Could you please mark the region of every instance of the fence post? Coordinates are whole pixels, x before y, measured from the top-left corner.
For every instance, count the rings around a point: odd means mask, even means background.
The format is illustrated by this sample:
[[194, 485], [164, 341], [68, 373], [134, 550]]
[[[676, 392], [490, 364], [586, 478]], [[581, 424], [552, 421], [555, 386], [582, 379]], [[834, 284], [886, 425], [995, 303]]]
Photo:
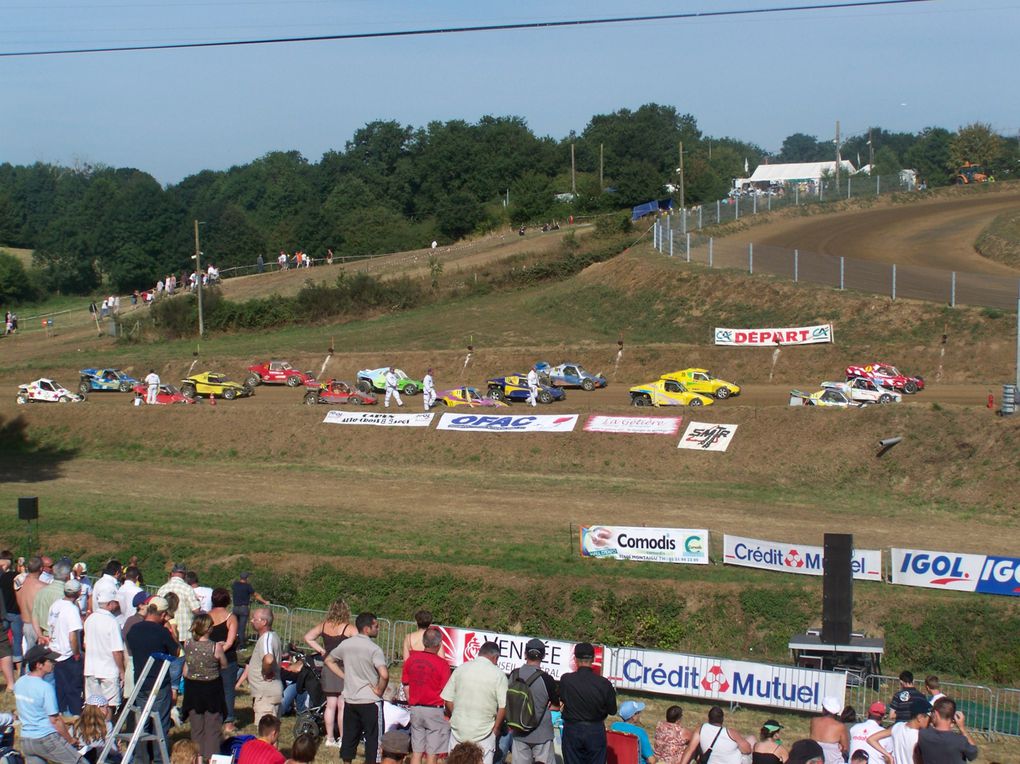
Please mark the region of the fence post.
[[734, 219], [736, 220], [739, 219], [739, 196], [738, 196], [736, 197], [735, 198], [735, 215]]
[[851, 197], [851, 183], [852, 177], [848, 175], [847, 180], [848, 186], [847, 197], [848, 201]]
[[714, 238], [710, 237], [708, 245], [708, 265], [711, 269], [713, 266], [713, 252]]
[[845, 260], [844, 256], [840, 256], [840, 283], [839, 288], [841, 291], [845, 289]]
[[702, 230], [702, 206], [700, 203], [698, 206], [698, 230]]
[[681, 212], [682, 224], [682, 232], [687, 234], [688, 227], [687, 220], [688, 214], [686, 208], [683, 208]]
[[691, 261], [691, 234], [688, 232], [686, 235], [686, 259], [689, 264]]
[[795, 186], [795, 206], [799, 206], [799, 184]]
[[656, 220], [653, 226], [653, 248], [658, 250], [658, 241], [659, 227], [658, 220]]
[[794, 278], [795, 284], [799, 279], [799, 251], [795, 249], [794, 252]]
[[754, 194], [752, 198], [752, 214], [756, 215], [757, 213], [757, 194]]
[[721, 200], [717, 200], [716, 219], [716, 224], [719, 224], [721, 221]]
[[748, 248], [749, 270], [749, 274], [753, 274], [753, 243], [749, 243]]
[[876, 190], [875, 192], [876, 196], [880, 195], [880, 176], [876, 175]]
[[956, 273], [954, 270], [951, 274], [951, 283], [950, 302], [950, 306], [955, 308], [956, 298]]
[[770, 213], [771, 209], [771, 197], [772, 199], [771, 192], [767, 197], [767, 209]]
[[896, 300], [896, 264], [893, 264], [891, 274], [892, 272], [892, 290], [891, 297], [892, 295], [892, 300]]
[[674, 233], [671, 227], [669, 230], [669, 256], [673, 258], [674, 254], [673, 247]]

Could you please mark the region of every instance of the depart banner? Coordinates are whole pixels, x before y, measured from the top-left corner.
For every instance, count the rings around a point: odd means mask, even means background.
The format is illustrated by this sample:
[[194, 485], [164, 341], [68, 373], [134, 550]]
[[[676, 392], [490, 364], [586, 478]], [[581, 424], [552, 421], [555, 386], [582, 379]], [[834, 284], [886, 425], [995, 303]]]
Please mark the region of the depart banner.
[[677, 435], [683, 417], [653, 417], [590, 415], [583, 428], [586, 432], [639, 434], [650, 434]]
[[[506, 674], [525, 663], [524, 651], [526, 644], [532, 637], [528, 635], [514, 635], [461, 627], [437, 626], [443, 636], [442, 653], [451, 666], [456, 667], [476, 658], [483, 643], [490, 640], [499, 644], [501, 656], [496, 664]], [[542, 639], [547, 649], [540, 667], [558, 680], [563, 674], [577, 670], [573, 652], [576, 643], [558, 640]], [[603, 646], [595, 645], [595, 660], [593, 665], [597, 673], [602, 671], [604, 650]]]
[[802, 327], [746, 329], [718, 328], [714, 329], [714, 341], [716, 345], [752, 347], [769, 347], [829, 343], [833, 342], [833, 328], [831, 324]]
[[614, 526], [580, 527], [580, 554], [585, 557], [608, 558], [624, 560], [689, 564], [709, 564], [709, 532], [705, 529], [681, 529]]
[[578, 415], [520, 415], [443, 413], [436, 430], [451, 430], [475, 432], [572, 432], [578, 419]]
[[414, 427], [428, 427], [435, 416], [431, 413], [419, 413], [415, 414], [372, 412], [358, 412], [335, 410], [330, 410], [322, 422], [333, 424], [383, 426]]
[[[800, 545], [735, 536], [724, 534], [724, 564], [771, 570], [778, 572], [821, 576], [823, 571], [824, 548], [819, 546]], [[869, 550], [855, 549], [852, 554], [852, 569], [854, 578], [860, 580], [882, 581], [882, 561], [881, 550]]]
[[992, 555], [955, 553], [924, 550], [892, 548], [890, 552], [892, 561], [892, 584], [1009, 596], [1020, 596], [1020, 558]]

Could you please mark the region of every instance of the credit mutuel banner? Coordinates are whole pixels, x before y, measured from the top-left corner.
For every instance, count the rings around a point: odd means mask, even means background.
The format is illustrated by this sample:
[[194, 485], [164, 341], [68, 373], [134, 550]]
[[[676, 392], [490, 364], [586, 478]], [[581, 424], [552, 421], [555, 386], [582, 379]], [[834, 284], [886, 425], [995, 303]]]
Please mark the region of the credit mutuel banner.
[[580, 528], [580, 547], [582, 556], [627, 560], [689, 564], [708, 564], [709, 535], [707, 529], [681, 529], [613, 526], [592, 526]]
[[[821, 576], [823, 571], [824, 548], [820, 547], [733, 536], [726, 534], [724, 538], [724, 564], [771, 570], [778, 572]], [[860, 580], [882, 581], [881, 550], [870, 550], [854, 549], [851, 560], [853, 577]]]
[[891, 548], [892, 570], [892, 583], [904, 585], [1011, 596], [1020, 596], [1020, 558], [993, 555], [954, 553], [922, 550]]
[[335, 410], [330, 410], [326, 416], [323, 423], [352, 425], [388, 426], [407, 427], [428, 427], [435, 414], [427, 413], [408, 414], [398, 413], [391, 414], [379, 412], [366, 413]]
[[833, 341], [833, 329], [832, 324], [803, 327], [746, 329], [718, 328], [714, 330], [714, 340], [716, 345], [755, 347], [767, 347], [829, 343]]

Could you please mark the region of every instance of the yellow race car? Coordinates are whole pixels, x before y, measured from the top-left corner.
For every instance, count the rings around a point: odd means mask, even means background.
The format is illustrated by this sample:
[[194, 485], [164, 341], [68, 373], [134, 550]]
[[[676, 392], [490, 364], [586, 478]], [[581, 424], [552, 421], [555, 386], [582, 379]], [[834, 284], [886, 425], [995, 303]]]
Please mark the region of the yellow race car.
[[227, 400], [231, 400], [240, 397], [254, 395], [254, 388], [247, 384], [243, 385], [230, 380], [223, 374], [212, 372], [204, 372], [190, 376], [182, 381], [180, 387], [182, 394], [190, 399], [201, 396], [208, 397], [221, 397]]
[[635, 406], [689, 406], [693, 407], [708, 406], [714, 403], [713, 399], [704, 395], [688, 391], [682, 383], [672, 379], [661, 379], [630, 388], [631, 403]]
[[681, 382], [688, 391], [714, 397], [721, 400], [732, 396], [739, 395], [741, 389], [738, 385], [721, 379], [715, 378], [710, 371], [700, 368], [688, 368], [662, 375], [662, 379], [671, 379]]

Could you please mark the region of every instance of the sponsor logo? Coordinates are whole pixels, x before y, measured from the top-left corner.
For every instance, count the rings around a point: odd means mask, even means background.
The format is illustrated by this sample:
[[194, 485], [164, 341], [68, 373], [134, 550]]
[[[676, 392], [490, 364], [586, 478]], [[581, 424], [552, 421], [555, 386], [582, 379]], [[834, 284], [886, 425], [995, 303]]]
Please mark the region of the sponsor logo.
[[690, 422], [677, 448], [699, 450], [726, 451], [738, 425], [699, 423], [701, 422]]
[[956, 582], [965, 581], [970, 578], [970, 573], [963, 570], [963, 561], [959, 555], [937, 554], [922, 552], [906, 552], [900, 567], [900, 572], [912, 572], [921, 576], [934, 576], [928, 579], [930, 584], [940, 586]]
[[584, 426], [584, 430], [590, 432], [644, 434], [663, 434], [674, 435], [678, 432], [683, 417], [642, 417], [594, 415], [589, 417]]
[[[822, 547], [784, 544], [726, 535], [724, 539], [724, 561], [729, 564], [773, 570], [781, 572], [814, 575], [822, 575], [824, 566], [824, 551]], [[881, 550], [854, 550], [851, 557], [851, 569], [855, 579], [882, 581]]]
[[791, 549], [783, 559], [783, 566], [795, 568], [802, 568], [805, 564], [805, 560], [796, 549]]
[[704, 549], [701, 536], [691, 536], [686, 539], [684, 547], [687, 554], [701, 555]]
[[994, 556], [989, 555], [986, 559], [978, 582], [977, 591], [984, 593], [1020, 596], [1020, 559]]
[[323, 421], [324, 423], [358, 425], [418, 427], [428, 427], [435, 414], [427, 413], [409, 414], [397, 413], [393, 414], [380, 412], [365, 413], [333, 410], [328, 412]]
[[730, 689], [730, 684], [721, 666], [715, 665], [710, 668], [701, 682], [702, 687], [707, 691], [713, 693], [725, 692]]
[[592, 526], [580, 528], [580, 545], [581, 555], [587, 557], [624, 559], [642, 561], [694, 564], [708, 564], [707, 545], [708, 531], [697, 529], [681, 529], [605, 526]]
[[805, 327], [783, 328], [743, 329], [721, 328], [715, 329], [715, 345], [726, 345], [770, 346], [827, 343], [832, 341], [832, 324]]
[[462, 655], [463, 662], [468, 662], [479, 656], [478, 655], [483, 641], [473, 632], [466, 632], [464, 635], [464, 643]]
[[572, 431], [579, 415], [564, 415], [560, 416], [542, 415], [515, 416], [507, 415], [457, 414], [443, 414], [436, 429], [484, 432], [535, 432], [539, 431], [554, 432], [567, 432]]

